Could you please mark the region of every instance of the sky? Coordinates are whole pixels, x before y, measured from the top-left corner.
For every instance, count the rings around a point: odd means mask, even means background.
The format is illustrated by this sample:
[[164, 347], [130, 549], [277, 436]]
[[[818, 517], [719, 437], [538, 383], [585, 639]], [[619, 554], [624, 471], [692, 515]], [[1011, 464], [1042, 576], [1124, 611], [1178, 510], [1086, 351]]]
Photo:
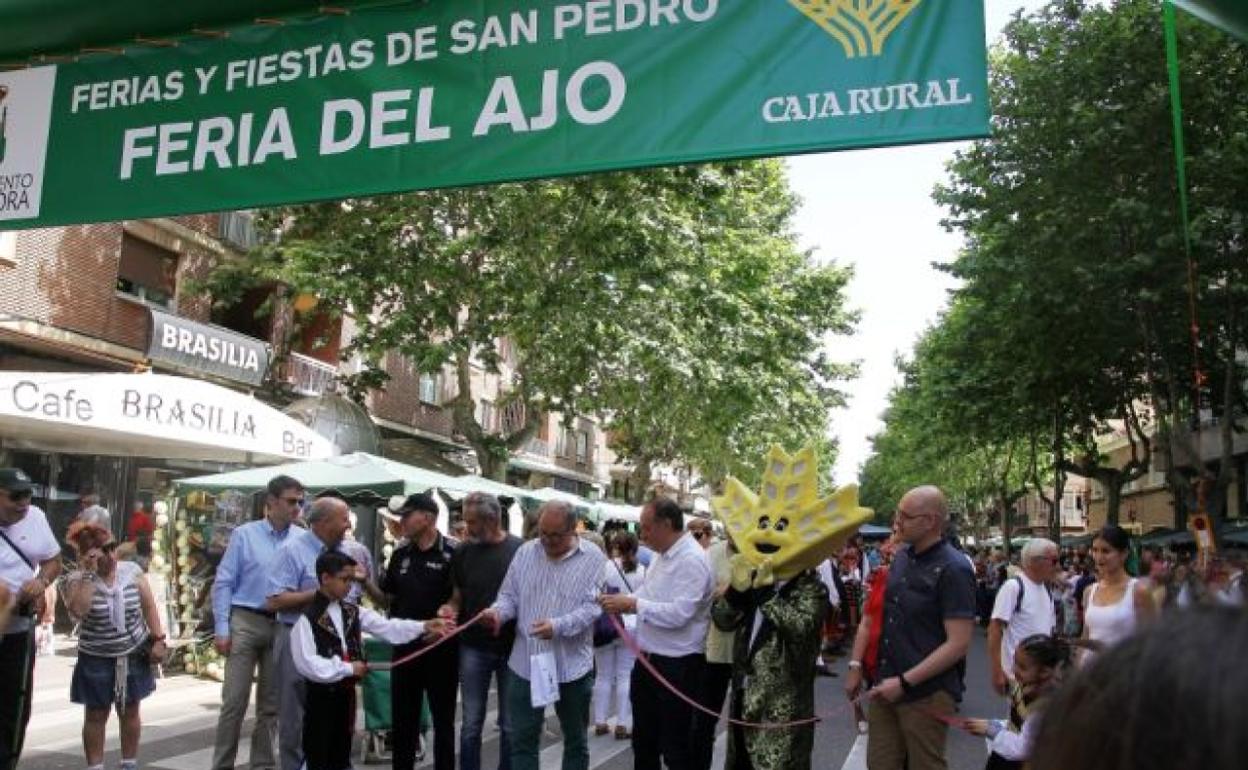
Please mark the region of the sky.
[[[854, 268], [855, 275], [848, 289], [849, 305], [862, 313], [856, 336], [831, 340], [829, 349], [835, 360], [860, 362], [860, 377], [845, 387], [850, 403], [831, 415], [831, 429], [841, 443], [834, 474], [837, 485], [856, 482], [859, 468], [870, 454], [869, 437], [879, 430], [889, 391], [900, 377], [893, 363], [897, 355], [907, 356], [920, 333], [936, 319], [953, 284], [949, 277], [931, 267], [932, 262], [948, 262], [955, 257], [962, 241], [958, 234], [945, 232], [939, 223], [945, 213], [930, 198], [935, 186], [946, 179], [945, 165], [962, 143], [941, 144], [810, 155], [788, 159], [791, 186], [803, 200], [795, 225], [803, 247], [814, 249], [818, 258]], [[993, 41], [1016, 9], [1036, 10], [1046, 3], [1042, 0], [986, 0], [986, 30]]]

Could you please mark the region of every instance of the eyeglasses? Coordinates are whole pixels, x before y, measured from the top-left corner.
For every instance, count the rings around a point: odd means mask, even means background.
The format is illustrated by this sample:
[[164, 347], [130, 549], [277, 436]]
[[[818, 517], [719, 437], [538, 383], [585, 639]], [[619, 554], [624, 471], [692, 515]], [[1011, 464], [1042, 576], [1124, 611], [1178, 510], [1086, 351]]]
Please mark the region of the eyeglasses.
[[19, 490], [15, 491], [11, 490], [2, 490], [9, 498], [12, 502], [19, 502], [30, 499], [32, 496], [32, 491], [27, 489], [28, 490]]
[[694, 538], [700, 539], [711, 536], [711, 532], [704, 530], [696, 530], [691, 533]]
[[289, 505], [299, 507], [303, 507], [305, 503], [305, 498], [302, 497], [296, 498], [283, 497], [278, 499]]

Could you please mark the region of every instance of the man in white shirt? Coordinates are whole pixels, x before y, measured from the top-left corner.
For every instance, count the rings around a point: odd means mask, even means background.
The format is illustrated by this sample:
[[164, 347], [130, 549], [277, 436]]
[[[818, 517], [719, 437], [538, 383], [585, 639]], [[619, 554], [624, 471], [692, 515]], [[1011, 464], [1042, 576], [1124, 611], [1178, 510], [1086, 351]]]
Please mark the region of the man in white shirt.
[[[715, 581], [702, 549], [684, 529], [683, 513], [674, 501], [662, 498], [649, 502], [642, 510], [640, 523], [642, 540], [657, 553], [649, 566], [645, 583], [635, 595], [602, 595], [598, 601], [606, 612], [637, 614], [637, 641], [653, 666], [682, 693], [696, 694], [705, 660], [704, 652]], [[631, 699], [634, 715], [632, 742], [635, 770], [659, 770], [662, 762], [671, 770], [687, 770], [693, 763], [690, 741], [693, 709], [667, 690], [640, 664], [632, 672]]]
[[33, 691], [35, 620], [41, 609], [46, 589], [61, 571], [60, 546], [50, 529], [43, 511], [30, 504], [33, 488], [29, 477], [17, 468], [0, 468], [0, 581], [15, 599], [13, 609], [4, 628], [0, 649], [0, 680], [13, 689], [0, 699], [0, 770], [11, 770], [17, 766], [30, 713]]
[[1032, 635], [1054, 633], [1057, 621], [1054, 600], [1048, 585], [1054, 578], [1059, 560], [1057, 544], [1042, 538], [1032, 538], [1024, 547], [1021, 554], [1021, 572], [1003, 584], [997, 594], [988, 630], [988, 653], [992, 685], [998, 694], [1006, 695], [1013, 677], [1014, 651], [1020, 642]]

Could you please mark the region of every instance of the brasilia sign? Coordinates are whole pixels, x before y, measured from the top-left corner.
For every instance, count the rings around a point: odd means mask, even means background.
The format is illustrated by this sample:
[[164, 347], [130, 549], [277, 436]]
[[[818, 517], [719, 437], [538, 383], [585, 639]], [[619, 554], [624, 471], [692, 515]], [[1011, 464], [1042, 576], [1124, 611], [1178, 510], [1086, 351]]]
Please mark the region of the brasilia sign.
[[688, 162], [971, 138], [987, 134], [989, 117], [982, 3], [940, 0], [433, 0], [235, 29], [224, 36], [191, 36], [171, 45], [83, 55], [76, 62], [0, 73], [0, 220], [8, 227], [31, 227], [231, 209]]

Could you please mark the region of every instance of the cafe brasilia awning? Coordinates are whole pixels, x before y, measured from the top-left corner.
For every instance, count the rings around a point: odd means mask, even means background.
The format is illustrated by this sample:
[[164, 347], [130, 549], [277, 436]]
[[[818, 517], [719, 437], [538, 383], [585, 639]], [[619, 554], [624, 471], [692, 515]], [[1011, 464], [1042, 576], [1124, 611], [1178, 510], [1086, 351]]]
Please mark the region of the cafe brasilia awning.
[[150, 373], [136, 374], [49, 372], [0, 372], [0, 436], [5, 446], [93, 454], [241, 463], [265, 463], [326, 458], [336, 453], [331, 442], [290, 417], [248, 395], [196, 379]]

